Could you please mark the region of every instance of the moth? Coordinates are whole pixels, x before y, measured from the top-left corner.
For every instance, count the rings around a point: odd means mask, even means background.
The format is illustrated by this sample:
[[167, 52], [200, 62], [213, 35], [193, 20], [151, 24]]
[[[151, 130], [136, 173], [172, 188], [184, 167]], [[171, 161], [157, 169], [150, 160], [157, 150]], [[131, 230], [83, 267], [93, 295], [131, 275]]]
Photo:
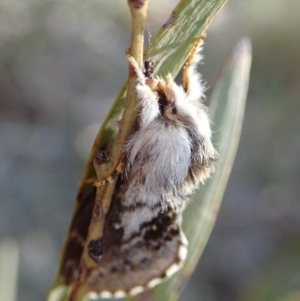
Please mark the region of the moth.
[[[182, 212], [194, 191], [213, 171], [217, 153], [211, 141], [211, 130], [207, 109], [202, 102], [204, 98], [204, 88], [200, 76], [196, 71], [196, 67], [201, 58], [200, 51], [200, 39], [194, 46], [183, 70], [183, 85], [177, 85], [170, 73], [165, 78], [154, 76], [154, 63], [150, 61], [145, 62], [145, 70], [141, 70], [134, 58], [127, 54], [131, 70], [136, 74], [136, 90], [139, 101], [138, 116], [135, 126], [123, 149], [122, 171], [117, 181], [109, 210], [105, 219], [103, 236], [96, 241], [90, 242], [90, 255], [98, 264], [89, 275], [85, 287], [86, 292], [90, 297], [111, 298], [121, 298], [127, 295], [135, 295], [146, 289], [152, 288], [172, 275], [181, 268], [186, 257], [188, 242], [181, 228]], [[95, 181], [95, 186], [103, 185], [104, 181]]]

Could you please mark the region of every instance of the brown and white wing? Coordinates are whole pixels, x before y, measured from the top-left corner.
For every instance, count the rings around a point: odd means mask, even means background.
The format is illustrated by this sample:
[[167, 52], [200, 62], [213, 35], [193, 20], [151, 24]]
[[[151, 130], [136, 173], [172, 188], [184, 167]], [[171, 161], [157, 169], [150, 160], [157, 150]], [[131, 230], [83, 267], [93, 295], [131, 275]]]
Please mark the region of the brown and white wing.
[[[121, 186], [113, 200], [105, 221], [103, 241], [101, 240], [101, 253], [97, 262], [97, 267], [92, 271], [86, 284], [86, 290], [90, 296], [98, 296], [104, 298], [121, 298], [128, 294], [133, 295], [137, 294], [148, 288], [152, 288], [162, 281], [170, 276], [180, 269], [186, 257], [187, 251], [187, 241], [181, 230], [181, 214], [174, 213], [170, 207], [164, 211], [160, 210], [156, 211], [151, 208], [145, 208], [150, 212], [154, 212], [152, 216], [148, 216], [147, 221], [141, 223], [141, 219], [138, 215], [148, 211], [141, 209], [148, 205], [136, 202], [136, 206], [125, 206], [122, 197], [124, 190]], [[128, 235], [128, 227], [132, 228], [132, 222], [140, 223], [137, 227], [138, 230]], [[128, 219], [128, 223], [119, 224], [124, 214], [127, 214]], [[94, 259], [97, 260], [98, 250], [96, 246]]]

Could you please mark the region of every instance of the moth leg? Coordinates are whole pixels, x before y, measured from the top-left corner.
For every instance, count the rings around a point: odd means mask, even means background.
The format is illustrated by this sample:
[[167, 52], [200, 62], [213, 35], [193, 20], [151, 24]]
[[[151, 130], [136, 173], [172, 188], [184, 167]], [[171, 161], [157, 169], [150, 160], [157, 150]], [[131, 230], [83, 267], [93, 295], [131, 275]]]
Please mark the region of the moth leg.
[[182, 84], [185, 91], [189, 94], [189, 93], [192, 89], [193, 77], [195, 73], [195, 64], [199, 63], [200, 58], [198, 54], [199, 48], [203, 42], [206, 36], [206, 34], [204, 34], [196, 41], [183, 68], [183, 81], [182, 79], [183, 84]]
[[79, 180], [79, 186], [84, 185], [88, 185], [94, 183], [94, 182], [96, 178], [97, 177], [92, 177], [90, 178]]
[[117, 166], [115, 170], [111, 175], [106, 178], [102, 180], [95, 180], [93, 183], [94, 186], [97, 187], [103, 186], [108, 184], [112, 182], [118, 175], [122, 173], [124, 169], [124, 164], [122, 160]]

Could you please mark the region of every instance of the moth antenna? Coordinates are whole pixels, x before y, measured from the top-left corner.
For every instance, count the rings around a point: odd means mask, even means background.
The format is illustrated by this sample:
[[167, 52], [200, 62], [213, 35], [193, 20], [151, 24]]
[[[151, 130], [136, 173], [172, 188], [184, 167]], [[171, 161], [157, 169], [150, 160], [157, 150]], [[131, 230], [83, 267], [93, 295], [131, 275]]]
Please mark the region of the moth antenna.
[[135, 60], [133, 56], [131, 56], [131, 52], [130, 48], [128, 48], [125, 53], [130, 65], [130, 73], [131, 73], [135, 74], [137, 78], [137, 82], [143, 85], [145, 84], [145, 77], [143, 72], [140, 68], [137, 61]]
[[182, 79], [183, 84], [182, 84], [184, 89], [187, 94], [192, 96], [192, 98], [202, 98], [203, 96], [203, 90], [204, 90], [201, 84], [201, 79], [199, 75], [197, 74], [196, 70], [196, 66], [197, 64], [201, 59], [202, 58], [199, 52], [206, 36], [206, 34], [200, 37], [195, 43], [192, 48], [188, 58], [183, 68], [183, 81]]

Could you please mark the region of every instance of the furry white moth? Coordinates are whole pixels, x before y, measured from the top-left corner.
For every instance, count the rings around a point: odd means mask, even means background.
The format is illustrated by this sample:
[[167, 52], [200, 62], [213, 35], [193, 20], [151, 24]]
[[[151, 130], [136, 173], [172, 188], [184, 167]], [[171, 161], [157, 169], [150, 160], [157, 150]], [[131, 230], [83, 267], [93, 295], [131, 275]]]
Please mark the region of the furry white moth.
[[[92, 271], [86, 284], [86, 291], [92, 296], [120, 298], [128, 294], [134, 295], [141, 292], [146, 288], [151, 288], [173, 274], [182, 266], [187, 254], [187, 241], [181, 229], [181, 214], [188, 200], [200, 182], [204, 181], [211, 174], [216, 156], [216, 152], [211, 141], [210, 124], [206, 108], [201, 101], [204, 98], [200, 75], [196, 72], [196, 66], [201, 57], [198, 53], [200, 41], [194, 47], [183, 71], [183, 86], [177, 85], [170, 74], [163, 78], [153, 76], [153, 63], [148, 61], [145, 72], [139, 68], [135, 60], [128, 54], [131, 71], [137, 76], [136, 89], [140, 104], [136, 124], [123, 150], [124, 159], [122, 163], [124, 169], [118, 180], [108, 213], [105, 220], [103, 237], [89, 243], [89, 254], [97, 263], [97, 267]], [[103, 181], [96, 181], [95, 186], [103, 185]]]

